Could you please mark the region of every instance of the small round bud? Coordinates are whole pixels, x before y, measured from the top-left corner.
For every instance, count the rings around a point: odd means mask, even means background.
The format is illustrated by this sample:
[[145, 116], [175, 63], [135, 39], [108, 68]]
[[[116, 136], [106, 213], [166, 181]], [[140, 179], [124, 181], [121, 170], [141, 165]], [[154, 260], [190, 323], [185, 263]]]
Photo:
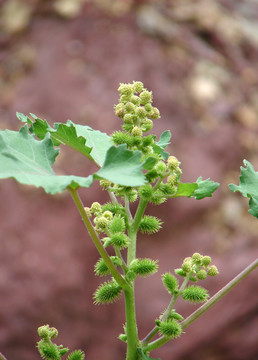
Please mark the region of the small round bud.
[[167, 183], [172, 187], [176, 185], [177, 185], [178, 181], [178, 176], [175, 174], [171, 174], [173, 175], [169, 175], [167, 178]]
[[166, 166], [164, 162], [163, 161], [159, 161], [155, 166], [155, 169], [160, 176], [163, 176], [166, 172]]
[[121, 95], [119, 100], [120, 102], [121, 103], [125, 105], [126, 103], [131, 101], [131, 95]]
[[142, 134], [142, 129], [140, 127], [136, 126], [134, 126], [131, 133], [133, 136], [140, 136], [141, 138]]
[[45, 339], [50, 337], [49, 330], [49, 325], [45, 325], [38, 328], [38, 334], [41, 338]]
[[153, 107], [152, 111], [149, 115], [150, 118], [153, 119], [159, 119], [160, 117], [160, 113], [158, 109], [159, 108]]
[[130, 266], [130, 270], [131, 270], [136, 274], [139, 276], [144, 277], [153, 274], [158, 271], [157, 270], [158, 268], [157, 261], [145, 258], [146, 259], [136, 259], [131, 262]]
[[105, 179], [101, 179], [103, 180], [100, 180], [100, 185], [103, 189], [107, 189], [112, 186], [112, 182], [109, 181]]
[[203, 269], [199, 270], [196, 274], [196, 277], [201, 280], [202, 280], [206, 279], [207, 275], [207, 272]]
[[135, 105], [131, 102], [127, 102], [124, 107], [125, 112], [128, 113], [134, 113], [135, 109]]
[[213, 265], [209, 267], [207, 273], [209, 276], [216, 276], [219, 272], [216, 266], [214, 265]]
[[142, 91], [140, 95], [141, 102], [144, 106], [145, 105], [148, 103], [152, 102], [152, 92], [150, 92], [146, 90], [145, 90], [143, 91]]
[[98, 216], [100, 217], [96, 217], [94, 220], [94, 222], [98, 228], [104, 230], [106, 227], [107, 229], [107, 227], [109, 223], [109, 221], [106, 217], [102, 216]]
[[211, 257], [209, 256], [204, 256], [202, 259], [201, 264], [206, 267], [211, 263]]
[[191, 272], [192, 268], [191, 263], [190, 261], [187, 261], [183, 263], [181, 269], [182, 267], [182, 270], [186, 273], [187, 273]]
[[52, 327], [50, 329], [49, 327], [49, 332], [50, 338], [56, 338], [58, 335], [58, 330], [56, 328]]
[[137, 106], [140, 105], [140, 98], [139, 97], [134, 95], [135, 96], [130, 97], [132, 98], [130, 99], [133, 104]]
[[98, 202], [94, 202], [91, 206], [90, 210], [91, 210], [92, 213], [96, 215], [102, 212], [102, 208], [100, 204]]
[[126, 113], [123, 118], [124, 123], [127, 124], [131, 124], [133, 123], [133, 119], [132, 114], [128, 113]]
[[146, 112], [144, 108], [145, 107], [140, 106], [136, 108], [135, 112], [136, 116], [137, 116], [141, 119], [144, 119], [146, 116]]
[[151, 104], [149, 103], [147, 103], [144, 107], [146, 111], [148, 114], [152, 112], [153, 108]]
[[143, 132], [147, 132], [152, 129], [153, 125], [153, 124], [152, 120], [148, 119], [144, 119], [141, 123], [142, 130]]
[[105, 211], [103, 214], [103, 215], [107, 220], [111, 221], [113, 217], [113, 216], [112, 212], [108, 211]]
[[120, 83], [120, 85], [118, 89], [118, 90], [121, 95], [125, 95], [128, 96], [132, 94], [133, 90], [133, 86], [130, 84], [128, 84]]
[[202, 255], [198, 253], [194, 253], [192, 256], [192, 260], [195, 262], [198, 262], [202, 260]]
[[119, 116], [117, 117], [122, 118], [124, 114], [124, 105], [120, 103], [116, 105], [115, 108], [115, 112], [116, 116]]
[[133, 189], [131, 191], [126, 194], [128, 198], [129, 202], [133, 202], [137, 200], [138, 196], [138, 194], [137, 190]]
[[187, 301], [194, 303], [200, 303], [204, 302], [208, 299], [209, 295], [207, 290], [206, 289], [199, 286], [192, 285], [188, 287], [182, 292], [182, 298]]
[[140, 93], [143, 91], [144, 87], [143, 83], [139, 81], [134, 81], [133, 84], [134, 91]]
[[178, 170], [181, 163], [178, 160], [175, 156], [169, 156], [167, 160], [167, 165], [169, 170], [171, 171]]
[[117, 300], [120, 296], [122, 292], [122, 290], [121, 286], [117, 284], [115, 280], [112, 280], [100, 285], [95, 292], [94, 297], [94, 303], [97, 304], [112, 303]]

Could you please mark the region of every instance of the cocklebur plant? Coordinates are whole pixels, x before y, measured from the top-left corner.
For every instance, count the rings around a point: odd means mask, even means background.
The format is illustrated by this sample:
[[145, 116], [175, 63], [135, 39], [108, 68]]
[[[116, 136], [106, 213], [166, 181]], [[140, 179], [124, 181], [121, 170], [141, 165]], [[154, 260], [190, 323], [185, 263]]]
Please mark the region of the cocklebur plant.
[[[109, 136], [88, 126], [76, 124], [71, 121], [65, 123], [55, 123], [52, 128], [47, 122], [32, 114], [26, 116], [17, 112], [17, 117], [24, 125], [19, 132], [7, 130], [0, 130], [0, 178], [13, 178], [21, 183], [43, 188], [47, 193], [56, 194], [66, 190], [70, 193], [85, 226], [100, 256], [94, 268], [95, 275], [108, 278], [98, 286], [93, 296], [94, 304], [111, 304], [124, 295], [125, 303], [125, 318], [124, 333], [119, 335], [119, 339], [127, 344], [126, 360], [148, 360], [151, 351], [180, 336], [189, 325], [212, 306], [233, 287], [257, 266], [257, 261], [253, 263], [210, 299], [207, 290], [200, 284], [208, 278], [219, 274], [209, 255], [195, 253], [184, 259], [180, 268], [162, 274], [161, 280], [171, 299], [166, 309], [157, 319], [153, 319], [153, 328], [141, 341], [139, 337], [136, 318], [134, 284], [137, 277], [144, 278], [158, 272], [158, 259], [137, 258], [137, 236], [139, 232], [146, 235], [158, 233], [162, 226], [162, 220], [145, 213], [148, 204], [160, 205], [170, 198], [183, 197], [201, 199], [211, 196], [220, 184], [199, 177], [195, 183], [181, 183], [182, 170], [180, 161], [165, 150], [171, 139], [170, 131], [163, 132], [158, 141], [156, 136], [149, 133], [160, 116], [159, 110], [153, 104], [153, 93], [145, 89], [142, 82], [136, 80], [131, 84], [120, 84], [118, 90], [120, 95], [119, 102], [114, 108], [115, 114], [122, 120], [122, 130], [115, 131]], [[86, 177], [71, 175], [56, 175], [52, 167], [59, 152], [58, 147], [61, 143], [81, 153], [100, 169], [96, 172]], [[51, 342], [57, 334], [57, 329], [44, 325], [38, 329], [40, 340], [37, 347], [42, 358], [48, 360], [58, 360], [67, 354], [68, 350]], [[250, 198], [252, 214], [258, 217], [258, 178], [250, 164], [246, 163], [252, 176], [257, 185], [248, 186], [245, 176], [239, 187], [231, 184], [231, 191], [239, 191]], [[111, 201], [104, 203], [84, 204], [79, 195], [79, 188], [89, 188], [94, 181], [99, 181], [100, 188], [108, 192]], [[194, 313], [185, 319], [176, 310], [175, 304], [178, 298], [193, 304], [204, 303]], [[67, 360], [84, 360], [84, 353], [79, 349], [68, 355]], [[136, 211], [132, 213], [132, 203], [137, 203]]]

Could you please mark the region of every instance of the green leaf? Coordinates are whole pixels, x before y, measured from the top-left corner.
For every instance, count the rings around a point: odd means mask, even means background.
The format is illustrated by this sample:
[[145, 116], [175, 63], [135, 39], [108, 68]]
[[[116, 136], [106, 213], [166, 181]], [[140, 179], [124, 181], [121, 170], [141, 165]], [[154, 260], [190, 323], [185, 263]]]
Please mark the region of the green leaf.
[[156, 142], [153, 146], [154, 153], [159, 154], [162, 156], [163, 160], [165, 160], [168, 158], [169, 154], [168, 152], [164, 151], [165, 147], [170, 144], [171, 134], [172, 133], [168, 130], [162, 133], [158, 142]]
[[90, 154], [95, 161], [99, 166], [103, 166], [107, 152], [113, 145], [111, 141], [111, 138], [107, 134], [97, 130], [94, 130], [90, 127], [85, 125], [81, 125], [73, 124], [75, 127], [78, 136], [83, 136], [86, 140], [87, 145], [91, 147], [92, 149], [91, 154]]
[[103, 178], [117, 184], [125, 186], [129, 186], [134, 187], [144, 185], [146, 182], [143, 172], [144, 163], [141, 162], [142, 153], [139, 150], [133, 151], [128, 150], [126, 144], [123, 144], [116, 147], [111, 147], [107, 152], [106, 158], [103, 166], [95, 175], [95, 177]]
[[195, 191], [198, 187], [198, 184], [196, 183], [183, 183], [179, 182], [178, 185], [178, 190], [174, 197], [191, 197], [193, 196]]
[[28, 133], [28, 126], [27, 124], [19, 130], [19, 132], [7, 130], [4, 131], [0, 130], [0, 179], [13, 178], [23, 184], [33, 185], [37, 187], [41, 187], [48, 193], [52, 194], [61, 192], [69, 186], [73, 188], [82, 187], [90, 187], [93, 180], [92, 176], [87, 177], [67, 176], [56, 176], [53, 170], [52, 166], [60, 150], [55, 149], [49, 135], [44, 139], [40, 141], [34, 139], [33, 135]]
[[30, 131], [40, 139], [44, 139], [47, 133], [50, 133], [53, 142], [56, 147], [62, 144], [66, 145], [81, 153], [101, 167], [103, 164], [107, 151], [112, 145], [110, 138], [107, 134], [91, 128], [87, 126], [75, 124], [69, 120], [66, 124], [62, 123], [55, 123], [53, 128], [48, 124], [46, 120], [39, 119], [35, 115], [31, 114], [34, 119], [33, 123], [30, 118], [20, 113], [17, 113], [18, 119], [29, 124], [30, 126]]
[[230, 184], [229, 187], [232, 192], [240, 192], [244, 197], [248, 197], [249, 199], [249, 213], [255, 217], [258, 218], [258, 172], [255, 172], [255, 171], [251, 163], [246, 160], [243, 160], [244, 164], [247, 168], [241, 167], [241, 174], [239, 178], [240, 182], [239, 186], [238, 186], [234, 184]]
[[167, 130], [163, 132], [160, 137], [159, 142], [158, 140], [157, 145], [163, 149], [165, 149], [166, 146], [170, 144], [170, 141], [172, 136], [170, 130]]
[[198, 188], [194, 191], [193, 196], [198, 200], [202, 199], [206, 197], [212, 197], [213, 192], [218, 188], [220, 184], [216, 182], [212, 181], [209, 180], [209, 178], [206, 180], [202, 180], [202, 177], [199, 177], [196, 182], [196, 183], [198, 186]]

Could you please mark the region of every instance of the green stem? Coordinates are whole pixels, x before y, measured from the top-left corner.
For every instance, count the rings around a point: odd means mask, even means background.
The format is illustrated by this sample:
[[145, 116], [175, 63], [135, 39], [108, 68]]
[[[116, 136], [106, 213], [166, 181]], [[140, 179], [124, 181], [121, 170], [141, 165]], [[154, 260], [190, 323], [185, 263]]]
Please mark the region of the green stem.
[[0, 360], [7, 360], [3, 354], [1, 352], [0, 355]]
[[135, 302], [134, 289], [133, 285], [132, 287], [126, 290], [124, 290], [125, 297], [125, 301], [126, 323], [127, 345], [127, 349], [126, 360], [136, 360], [137, 358], [137, 347], [139, 346], [138, 333], [136, 321]]
[[[189, 280], [190, 275], [186, 276], [188, 277], [185, 277], [183, 282], [178, 292], [178, 293], [173, 295], [171, 300], [167, 308], [162, 316], [160, 320], [163, 321], [169, 316], [174, 306], [177, 299], [180, 295], [180, 294], [186, 287]], [[149, 333], [142, 341], [142, 343], [143, 347], [147, 345], [153, 337], [157, 334], [158, 330], [158, 326], [155, 326]]]
[[[219, 300], [224, 296], [234, 287], [241, 281], [251, 272], [258, 266], [258, 259], [257, 259], [248, 266], [240, 273], [219, 291], [203, 305], [183, 321], [181, 323], [182, 331], [203, 314]], [[152, 342], [144, 348], [145, 353], [147, 350], [148, 352], [158, 348], [171, 340], [163, 336], [158, 339]]]
[[132, 223], [128, 230], [129, 243], [127, 257], [127, 265], [129, 266], [131, 262], [135, 259], [136, 255], [136, 245], [137, 233], [139, 225], [145, 211], [148, 201], [143, 199], [140, 199], [137, 209], [137, 210]]
[[129, 287], [128, 284], [118, 271], [111, 260], [110, 257], [105, 249], [102, 244], [85, 210], [82, 202], [78, 194], [77, 190], [73, 189], [69, 186], [68, 189], [82, 218], [83, 221], [99, 253], [104, 260], [112, 275], [117, 282], [123, 289], [127, 289]]

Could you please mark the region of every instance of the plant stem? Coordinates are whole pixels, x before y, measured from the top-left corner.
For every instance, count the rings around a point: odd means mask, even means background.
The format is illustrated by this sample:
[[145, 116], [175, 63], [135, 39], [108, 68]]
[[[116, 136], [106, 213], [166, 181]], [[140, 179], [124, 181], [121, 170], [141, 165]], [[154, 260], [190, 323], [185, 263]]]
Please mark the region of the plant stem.
[[[241, 281], [251, 272], [258, 266], [258, 259], [257, 259], [248, 266], [240, 273], [219, 291], [203, 305], [183, 321], [182, 320], [181, 324], [183, 330], [187, 327], [211, 307]], [[151, 351], [160, 347], [166, 343], [170, 341], [170, 339], [163, 336], [158, 339], [154, 341], [144, 348], [144, 351]]]
[[112, 275], [117, 282], [123, 289], [127, 289], [129, 286], [125, 279], [123, 278], [114, 265], [110, 258], [110, 257], [105, 249], [102, 244], [85, 210], [82, 202], [78, 194], [77, 190], [74, 189], [70, 187], [68, 187], [68, 189], [82, 218], [83, 221], [99, 253], [104, 260]]
[[132, 287], [126, 290], [124, 290], [125, 297], [125, 301], [126, 323], [127, 345], [127, 349], [126, 360], [136, 360], [137, 358], [137, 348], [139, 344], [138, 335], [138, 333], [136, 321], [135, 302], [134, 289], [133, 284]]
[[136, 255], [136, 246], [137, 232], [140, 222], [142, 218], [147, 205], [148, 201], [143, 199], [140, 199], [137, 209], [137, 210], [132, 223], [128, 230], [129, 243], [127, 257], [127, 265], [129, 266], [131, 262], [135, 259]]
[[[190, 275], [186, 277], [185, 277], [183, 282], [178, 292], [178, 293], [173, 295], [171, 300], [167, 308], [162, 316], [160, 320], [162, 321], [166, 319], [170, 314], [174, 306], [177, 299], [180, 295], [180, 294], [186, 287], [189, 280]], [[145, 346], [146, 346], [153, 337], [157, 334], [158, 330], [158, 326], [155, 326], [149, 333], [142, 341], [142, 345]]]
[[7, 360], [3, 354], [1, 352], [0, 355], [0, 360]]

